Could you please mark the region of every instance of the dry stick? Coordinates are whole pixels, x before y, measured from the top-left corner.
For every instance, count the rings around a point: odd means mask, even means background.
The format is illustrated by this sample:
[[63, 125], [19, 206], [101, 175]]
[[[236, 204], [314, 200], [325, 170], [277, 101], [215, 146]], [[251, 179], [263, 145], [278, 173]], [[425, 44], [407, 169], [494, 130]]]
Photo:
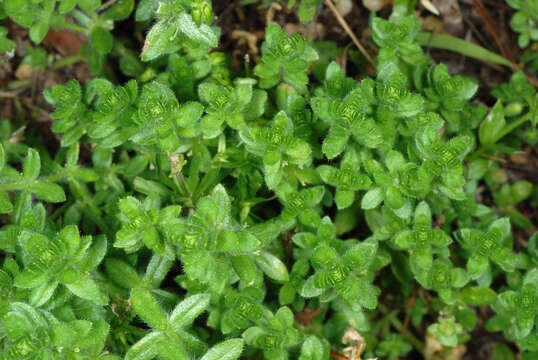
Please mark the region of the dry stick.
[[20, 93], [24, 92], [27, 88], [26, 86], [10, 91], [8, 91], [0, 90], [0, 98], [18, 98]]
[[8, 91], [0, 91], [0, 98], [17, 98], [18, 96], [18, 94], [14, 92]]
[[339, 12], [332, 1], [333, 0], [325, 0], [325, 2], [331, 10], [335, 16], [337, 20], [351, 38], [352, 40], [359, 50], [366, 58], [372, 65], [375, 69], [376, 67], [373, 59], [366, 50], [361, 44], [350, 28], [346, 21]]
[[478, 30], [471, 20], [465, 15], [462, 12], [462, 18], [463, 20], [467, 25], [470, 29], [473, 34], [477, 37], [480, 43], [480, 45], [489, 50], [493, 52], [495, 52], [495, 51], [491, 45]]
[[488, 30], [493, 37], [496, 44], [499, 49], [504, 57], [508, 59], [515, 64], [514, 58], [511, 53], [505, 47], [501, 39], [500, 35], [495, 26], [493, 20], [490, 15], [488, 11], [484, 6], [481, 0], [472, 0], [475, 6], [486, 26]]
[[[488, 30], [493, 37], [495, 42], [497, 46], [500, 50], [502, 55], [513, 63], [516, 63], [513, 56], [511, 52], [508, 51], [500, 37], [500, 36], [488, 11], [483, 4], [481, 0], [473, 0], [473, 2], [484, 22]], [[529, 83], [538, 88], [538, 80], [531, 76], [525, 73], [526, 78]], [[513, 70], [522, 70], [521, 66], [516, 64]]]

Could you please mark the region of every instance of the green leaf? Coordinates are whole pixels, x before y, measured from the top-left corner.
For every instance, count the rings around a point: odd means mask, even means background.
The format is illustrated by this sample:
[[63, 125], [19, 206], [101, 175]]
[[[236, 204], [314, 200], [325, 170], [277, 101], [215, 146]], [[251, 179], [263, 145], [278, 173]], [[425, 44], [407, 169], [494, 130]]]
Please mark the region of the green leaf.
[[170, 316], [170, 322], [173, 329], [177, 331], [184, 327], [190, 325], [194, 320], [197, 317], [209, 306], [210, 298], [210, 294], [197, 294], [187, 298], [178, 304], [174, 309]]
[[191, 126], [195, 124], [201, 117], [203, 113], [204, 109], [203, 105], [198, 102], [191, 102], [186, 104], [182, 104], [177, 113], [176, 118], [176, 122], [178, 126], [185, 127]]
[[462, 290], [460, 294], [461, 294], [462, 300], [466, 303], [470, 305], [477, 306], [483, 306], [491, 304], [496, 301], [497, 295], [492, 289], [483, 287], [474, 286], [472, 287], [468, 287]]
[[89, 300], [98, 305], [102, 305], [103, 306], [108, 304], [108, 299], [107, 295], [102, 292], [102, 290], [93, 279], [83, 275], [81, 275], [75, 282], [65, 285], [72, 293], [84, 299]]
[[300, 295], [306, 298], [310, 298], [319, 296], [323, 293], [323, 289], [321, 289], [315, 286], [315, 275], [311, 275], [305, 282], [299, 291]]
[[346, 134], [347, 131], [335, 124], [330, 130], [322, 145], [322, 152], [326, 155], [328, 159], [332, 159], [338, 156], [344, 150], [347, 145], [350, 136]]
[[178, 346], [177, 342], [166, 339], [163, 339], [157, 343], [157, 347], [160, 359], [165, 360], [189, 360], [190, 358], [182, 348]]
[[325, 358], [325, 350], [322, 342], [314, 335], [311, 335], [306, 338], [301, 348], [301, 355], [298, 360], [321, 360]]
[[144, 282], [148, 283], [155, 288], [159, 287], [162, 282], [168, 273], [173, 264], [172, 260], [163, 256], [157, 255], [159, 254], [154, 254], [151, 259], [146, 269], [146, 272], [144, 276]]
[[23, 163], [23, 172], [25, 180], [30, 181], [36, 180], [40, 173], [41, 163], [39, 153], [35, 149], [29, 148]]
[[523, 180], [521, 180], [516, 182], [511, 186], [512, 204], [517, 204], [521, 202], [530, 196], [533, 188], [533, 184], [531, 182]]
[[119, 285], [123, 287], [128, 289], [135, 288], [139, 286], [141, 282], [140, 278], [137, 272], [129, 265], [121, 260], [113, 258], [106, 258], [105, 265], [106, 271], [109, 277], [115, 282]]
[[275, 314], [275, 318], [278, 318], [283, 325], [287, 327], [292, 327], [294, 323], [294, 315], [290, 308], [289, 308], [285, 306], [284, 307], [280, 307], [276, 313]]
[[493, 356], [492, 360], [514, 360], [515, 358], [514, 354], [513, 353], [507, 345], [502, 343], [496, 343], [493, 350]]
[[32, 185], [32, 190], [35, 194], [37, 196], [47, 202], [57, 203], [66, 201], [66, 196], [64, 191], [62, 187], [56, 184], [47, 182], [40, 182]]
[[32, 41], [37, 44], [41, 43], [45, 37], [49, 29], [49, 24], [45, 21], [40, 21], [32, 25], [30, 29], [29, 36]]
[[318, 2], [317, 0], [302, 0], [300, 3], [298, 11], [299, 19], [301, 22], [306, 23], [310, 22], [315, 14], [317, 8]]
[[90, 271], [96, 268], [101, 262], [105, 256], [107, 251], [107, 240], [105, 235], [99, 235], [94, 237], [92, 243], [85, 256], [83, 260], [77, 264], [78, 270], [85, 271]]
[[284, 263], [280, 259], [273, 255], [263, 250], [260, 254], [255, 256], [255, 262], [266, 275], [270, 278], [277, 281], [286, 282], [289, 280], [289, 276], [288, 271]]
[[383, 193], [381, 188], [374, 188], [376, 189], [369, 190], [363, 197], [361, 201], [361, 208], [367, 210], [373, 209], [375, 208], [383, 201], [384, 197]]
[[159, 3], [155, 0], [142, 0], [138, 2], [138, 4], [135, 16], [136, 21], [142, 22], [143, 21], [147, 21], [151, 20], [157, 11]]
[[443, 49], [456, 52], [466, 56], [474, 58], [479, 60], [492, 62], [507, 66], [511, 68], [516, 68], [515, 64], [503, 57], [471, 42], [457, 38], [450, 35], [442, 34], [435, 34], [427, 32], [421, 32], [417, 35], [416, 39], [419, 44], [426, 47], [431, 47]]
[[148, 61], [153, 60], [158, 57], [166, 53], [171, 40], [174, 38], [177, 32], [176, 27], [171, 25], [165, 20], [161, 20], [154, 25], [148, 33], [146, 38], [141, 56], [142, 61]]
[[5, 192], [0, 190], [0, 214], [4, 214], [11, 213], [13, 210], [13, 206], [9, 197]]
[[94, 48], [100, 53], [104, 55], [108, 54], [112, 49], [114, 40], [110, 32], [99, 26], [96, 26], [90, 34], [89, 39], [92, 46]]
[[490, 112], [482, 122], [479, 129], [479, 139], [481, 143], [486, 144], [493, 144], [497, 141], [497, 137], [504, 127], [506, 122], [505, 123], [504, 111], [503, 106], [501, 100], [498, 100], [495, 105]]
[[178, 16], [178, 20], [179, 28], [186, 36], [195, 41], [209, 47], [214, 47], [218, 46], [218, 38], [213, 30], [208, 25], [204, 24], [197, 26], [192, 17], [192, 16], [186, 13], [183, 13]]
[[36, 288], [34, 288], [30, 295], [29, 299], [31, 306], [39, 307], [46, 303], [52, 296], [58, 285], [58, 281], [52, 280], [47, 282]]
[[208, 352], [199, 360], [235, 360], [239, 358], [243, 350], [243, 339], [230, 339], [214, 346], [208, 350]]
[[76, 331], [72, 327], [65, 323], [59, 323], [53, 325], [52, 330], [52, 338], [55, 346], [60, 347], [66, 347], [72, 345], [78, 338]]
[[6, 163], [6, 154], [3, 146], [0, 142], [0, 174], [3, 169]]
[[467, 264], [467, 268], [469, 275], [472, 279], [476, 279], [480, 277], [487, 269], [489, 265], [488, 259], [484, 257], [479, 255], [475, 255], [477, 256], [471, 256], [468, 261]]
[[83, 10], [90, 11], [96, 10], [101, 4], [101, 0], [77, 0], [78, 4]]
[[170, 194], [170, 190], [167, 187], [160, 183], [155, 181], [145, 179], [137, 176], [134, 180], [134, 185], [136, 190], [144, 194], [148, 195], [157, 195], [161, 197], [165, 198]]
[[141, 288], [132, 288], [130, 296], [131, 302], [134, 309], [138, 316], [148, 324], [157, 330], [166, 328], [167, 319], [163, 310], [156, 300], [148, 290]]
[[449, 275], [451, 281], [451, 285], [456, 288], [460, 288], [464, 286], [468, 283], [469, 279], [469, 275], [466, 273], [464, 269], [458, 268], [452, 268]]
[[337, 190], [335, 194], [335, 202], [339, 210], [347, 208], [352, 205], [355, 199], [355, 195], [353, 191], [345, 191], [341, 190], [339, 191]]
[[257, 277], [257, 273], [254, 261], [249, 255], [237, 255], [232, 257], [232, 265], [235, 271], [243, 283], [247, 284], [252, 284], [256, 281]]
[[62, 242], [66, 245], [67, 251], [67, 256], [73, 257], [79, 249], [80, 243], [80, 236], [77, 225], [68, 225], [62, 229], [58, 235]]
[[48, 275], [43, 273], [39, 274], [35, 272], [29, 270], [25, 270], [18, 274], [15, 278], [14, 285], [18, 287], [25, 288], [35, 288], [41, 285], [47, 281]]
[[117, 21], [118, 20], [123, 20], [129, 17], [134, 8], [135, 0], [119, 0], [113, 5], [100, 16], [104, 19], [109, 19]]
[[[6, 36], [8, 32], [7, 28], [0, 26], [0, 54], [6, 53], [10, 53], [14, 50], [16, 46], [15, 42], [7, 38], [7, 36]], [[1, 166], [0, 169], [1, 171]]]
[[129, 348], [125, 357], [125, 360], [151, 360], [155, 358], [158, 354], [157, 347], [158, 343], [164, 338], [164, 334], [157, 332], [151, 332]]

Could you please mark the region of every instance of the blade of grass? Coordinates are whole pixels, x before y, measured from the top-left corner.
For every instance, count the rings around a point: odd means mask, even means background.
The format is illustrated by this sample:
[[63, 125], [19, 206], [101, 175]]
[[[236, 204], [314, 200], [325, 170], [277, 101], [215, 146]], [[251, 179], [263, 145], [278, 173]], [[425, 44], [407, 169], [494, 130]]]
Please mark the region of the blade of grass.
[[435, 34], [428, 32], [420, 32], [416, 38], [419, 44], [422, 46], [432, 47], [456, 52], [469, 57], [484, 61], [491, 62], [506, 66], [515, 69], [516, 65], [507, 59], [480, 46], [461, 39], [459, 38], [444, 34]]

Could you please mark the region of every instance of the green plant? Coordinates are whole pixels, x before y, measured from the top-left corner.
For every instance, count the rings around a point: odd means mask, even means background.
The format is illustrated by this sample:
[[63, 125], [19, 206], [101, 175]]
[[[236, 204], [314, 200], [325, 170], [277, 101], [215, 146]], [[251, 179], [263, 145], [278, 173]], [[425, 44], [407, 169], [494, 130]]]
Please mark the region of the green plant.
[[538, 32], [536, 27], [538, 20], [538, 3], [534, 0], [507, 0], [508, 4], [517, 11], [512, 17], [510, 21], [510, 26], [515, 32], [519, 33], [518, 40], [518, 45], [523, 48], [527, 47], [531, 40], [536, 41], [538, 40]]
[[[134, 7], [134, 0], [123, 0], [112, 3], [108, 6], [103, 7], [101, 0], [40, 0], [36, 1], [28, 0], [2, 0], [0, 7], [5, 15], [20, 25], [29, 29], [29, 37], [36, 44], [40, 44], [47, 34], [50, 28], [57, 30], [64, 28], [79, 32], [88, 38], [88, 44], [82, 51], [89, 64], [93, 74], [102, 74], [106, 56], [112, 52], [115, 40], [111, 32], [114, 27], [114, 22], [128, 18]], [[6, 36], [0, 32], [0, 38]]]
[[[300, 0], [298, 8], [298, 14], [300, 22], [308, 22], [312, 20], [315, 14], [318, 7], [322, 1], [320, 0]], [[289, 8], [293, 7], [297, 2], [297, 0], [289, 0], [287, 4]]]
[[29, 65], [34, 69], [45, 69], [48, 63], [46, 51], [41, 48], [28, 48], [28, 53], [23, 60], [23, 64]]
[[0, 54], [9, 53], [11, 53], [15, 48], [15, 42], [7, 38], [7, 29], [4, 27], [0, 27]]
[[[84, 26], [90, 43], [98, 51], [101, 76], [81, 85], [76, 79], [44, 91], [44, 97], [54, 108], [52, 130], [59, 139], [59, 151], [50, 151], [29, 131], [27, 140], [7, 121], [0, 121], [0, 248], [4, 260], [0, 272], [0, 352], [0, 359], [229, 359], [248, 358], [324, 360], [345, 350], [342, 340], [360, 332], [349, 344], [363, 356], [395, 359], [413, 353], [428, 353], [421, 335], [434, 339], [445, 351], [470, 341], [470, 333], [480, 325], [490, 332], [502, 331], [506, 342], [516, 343], [524, 360], [537, 354], [536, 322], [538, 235], [531, 236], [526, 247], [515, 237], [511, 223], [526, 230], [536, 226], [515, 207], [533, 196], [533, 184], [523, 180], [510, 182], [499, 163], [490, 158], [497, 153], [511, 153], [532, 142], [537, 120], [537, 93], [520, 71], [492, 92], [499, 99], [491, 109], [470, 103], [479, 86], [475, 80], [450, 73], [442, 63], [434, 67], [420, 45], [420, 25], [412, 12], [415, 2], [397, 1], [390, 19], [371, 17], [372, 40], [379, 46], [375, 78], [363, 76], [357, 81], [298, 34], [288, 35], [276, 23], [268, 26], [258, 63], [244, 71], [231, 70], [225, 54], [210, 50], [218, 45], [220, 29], [213, 25], [212, 3], [205, 0], [140, 1], [133, 17], [148, 31], [139, 61], [131, 48], [108, 34], [114, 22], [130, 15], [135, 3], [125, 0], [100, 11], [100, 2], [27, 1], [16, 8], [11, 0], [3, 3], [8, 15], [29, 28], [34, 41], [50, 26]], [[106, 54], [120, 55], [119, 69], [131, 79], [118, 85], [106, 70]], [[492, 200], [487, 207], [474, 195], [481, 184], [489, 189]], [[489, 306], [495, 314], [479, 322], [477, 306]], [[40, 63], [41, 52], [32, 50], [28, 61]], [[505, 136], [519, 129], [515, 138]]]

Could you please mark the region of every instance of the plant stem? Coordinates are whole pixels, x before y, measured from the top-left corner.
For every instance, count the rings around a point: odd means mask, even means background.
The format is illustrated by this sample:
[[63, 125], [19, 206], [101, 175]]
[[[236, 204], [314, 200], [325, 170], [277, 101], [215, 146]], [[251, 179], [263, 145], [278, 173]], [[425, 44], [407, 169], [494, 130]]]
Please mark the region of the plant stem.
[[[507, 126], [493, 138], [492, 143], [494, 144], [523, 124], [531, 119], [531, 113], [529, 112], [517, 120], [513, 122]], [[474, 160], [483, 153], [487, 150], [487, 147], [492, 144], [482, 144], [470, 157], [469, 160]]]
[[53, 221], [64, 213], [65, 211], [72, 203], [71, 201], [67, 201], [63, 204], [57, 209], [49, 216], [49, 220]]
[[185, 181], [184, 183], [183, 175], [180, 173], [175, 173], [177, 174], [173, 174], [173, 180], [175, 184], [181, 195], [188, 197], [190, 193], [186, 190]]
[[52, 66], [55, 69], [59, 69], [73, 64], [84, 60], [84, 57], [79, 53], [73, 55], [67, 56], [53, 63]]
[[337, 20], [351, 38], [352, 40], [359, 50], [376, 70], [376, 66], [374, 60], [362, 45], [349, 26], [346, 21], [339, 12], [332, 0], [325, 0], [325, 2], [330, 9], [333, 13]]
[[495, 143], [508, 134], [523, 124], [527, 121], [531, 119], [531, 114], [529, 111], [527, 114], [523, 116], [519, 119], [513, 122], [502, 130], [493, 140], [493, 143]]
[[[410, 332], [406, 332], [405, 334], [402, 334], [416, 349], [418, 351], [422, 354], [424, 354], [424, 343], [417, 338]], [[396, 316], [390, 316], [390, 320], [391, 324], [394, 328], [400, 332], [404, 329], [402, 324]], [[379, 303], [377, 308], [384, 314], [389, 314], [389, 309], [383, 304]]]
[[89, 35], [88, 32], [89, 31], [85, 28], [74, 24], [68, 23], [66, 23], [65, 26], [65, 28], [67, 28], [77, 32], [79, 32], [87, 36]]
[[30, 82], [29, 80], [15, 80], [8, 83], [8, 89], [13, 90], [19, 89], [27, 86], [31, 83]]
[[503, 56], [513, 62], [514, 58], [505, 46], [502, 40], [494, 21], [489, 13], [487, 9], [484, 5], [481, 0], [473, 0], [473, 4], [481, 17], [487, 28], [489, 32], [492, 36], [500, 51]]
[[112, 240], [115, 238], [115, 234], [106, 223], [102, 220], [102, 214], [98, 207], [96, 207], [90, 199], [84, 198], [84, 204], [89, 210], [85, 213], [91, 221], [95, 223], [100, 230], [107, 236], [108, 240]]

